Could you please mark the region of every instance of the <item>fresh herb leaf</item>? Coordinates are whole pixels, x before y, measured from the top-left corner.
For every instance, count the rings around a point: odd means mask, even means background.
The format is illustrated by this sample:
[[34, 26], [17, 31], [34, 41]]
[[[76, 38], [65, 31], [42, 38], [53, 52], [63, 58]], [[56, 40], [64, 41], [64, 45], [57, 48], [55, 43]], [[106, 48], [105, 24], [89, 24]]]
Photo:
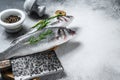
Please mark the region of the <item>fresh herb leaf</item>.
[[30, 44], [34, 44], [44, 39], [49, 35], [53, 33], [51, 29], [50, 31], [48, 28], [48, 30], [40, 34], [37, 38], [33, 36], [29, 39], [29, 42]]

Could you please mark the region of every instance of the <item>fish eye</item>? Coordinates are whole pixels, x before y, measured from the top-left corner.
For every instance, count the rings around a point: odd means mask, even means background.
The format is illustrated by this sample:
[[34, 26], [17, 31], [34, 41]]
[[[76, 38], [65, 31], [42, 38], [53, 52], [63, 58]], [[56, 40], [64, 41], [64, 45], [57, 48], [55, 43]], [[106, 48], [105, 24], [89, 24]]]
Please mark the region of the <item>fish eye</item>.
[[70, 34], [74, 35], [75, 33], [76, 32], [70, 29], [68, 29], [69, 34]]

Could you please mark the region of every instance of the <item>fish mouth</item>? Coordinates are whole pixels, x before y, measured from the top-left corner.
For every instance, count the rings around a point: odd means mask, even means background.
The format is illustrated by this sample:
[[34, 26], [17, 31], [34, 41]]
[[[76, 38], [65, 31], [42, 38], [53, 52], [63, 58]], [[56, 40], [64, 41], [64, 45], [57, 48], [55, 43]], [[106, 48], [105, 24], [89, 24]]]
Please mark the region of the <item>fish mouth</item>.
[[72, 35], [75, 35], [76, 33], [76, 31], [69, 29], [67, 29], [68, 33]]
[[72, 19], [74, 18], [74, 17], [70, 15], [69, 15], [65, 17]]

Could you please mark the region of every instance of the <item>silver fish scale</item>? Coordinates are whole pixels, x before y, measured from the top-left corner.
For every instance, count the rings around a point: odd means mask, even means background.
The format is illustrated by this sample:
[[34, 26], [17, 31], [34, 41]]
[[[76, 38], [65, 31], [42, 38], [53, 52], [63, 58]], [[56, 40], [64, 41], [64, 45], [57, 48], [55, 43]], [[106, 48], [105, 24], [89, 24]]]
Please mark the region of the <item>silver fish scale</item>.
[[11, 59], [12, 68], [13, 74], [15, 78], [15, 80], [18, 80], [19, 77], [19, 80], [30, 79], [36, 77], [43, 76], [49, 74], [63, 71], [63, 68], [59, 60], [58, 59], [56, 53], [55, 55], [55, 51], [51, 50], [47, 50], [49, 51], [46, 51], [30, 55], [22, 57]]

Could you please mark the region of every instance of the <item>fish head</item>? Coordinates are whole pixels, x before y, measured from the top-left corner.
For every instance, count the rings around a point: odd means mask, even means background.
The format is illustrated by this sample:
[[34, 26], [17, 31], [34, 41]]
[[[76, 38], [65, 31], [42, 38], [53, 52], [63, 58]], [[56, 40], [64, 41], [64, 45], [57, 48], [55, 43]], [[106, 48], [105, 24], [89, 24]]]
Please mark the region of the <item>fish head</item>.
[[74, 30], [66, 28], [60, 27], [62, 28], [58, 28], [55, 34], [55, 36], [56, 34], [55, 39], [60, 40], [64, 41], [62, 42], [67, 41], [71, 39], [75, 36], [76, 32]]
[[65, 16], [61, 16], [57, 18], [59, 21], [66, 22], [70, 22], [75, 18], [73, 16], [69, 15]]
[[74, 18], [73, 16], [69, 15], [65, 16], [65, 17], [71, 20], [75, 19]]

